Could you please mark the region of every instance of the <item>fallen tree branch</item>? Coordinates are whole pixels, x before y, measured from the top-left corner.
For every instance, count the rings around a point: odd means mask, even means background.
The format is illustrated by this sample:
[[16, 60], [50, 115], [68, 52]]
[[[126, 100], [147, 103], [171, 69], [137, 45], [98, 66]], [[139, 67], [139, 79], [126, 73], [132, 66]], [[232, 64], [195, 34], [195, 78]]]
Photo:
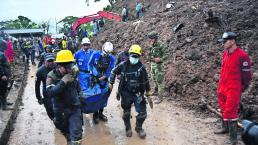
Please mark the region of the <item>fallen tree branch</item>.
[[[208, 110], [214, 113], [220, 117], [222, 118], [222, 114], [218, 111], [215, 109], [210, 105], [206, 102], [204, 98], [201, 98], [201, 100], [206, 106]], [[243, 125], [242, 124], [238, 122], [238, 124], [237, 122], [238, 127], [243, 128]]]

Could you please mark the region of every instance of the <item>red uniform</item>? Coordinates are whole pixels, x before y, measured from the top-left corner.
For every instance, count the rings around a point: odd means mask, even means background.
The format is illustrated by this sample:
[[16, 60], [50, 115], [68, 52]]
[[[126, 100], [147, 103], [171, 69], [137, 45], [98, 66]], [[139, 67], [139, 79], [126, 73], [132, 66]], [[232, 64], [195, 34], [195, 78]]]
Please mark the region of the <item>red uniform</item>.
[[222, 65], [218, 87], [218, 100], [220, 109], [223, 116], [224, 121], [233, 121], [238, 119], [238, 112], [241, 95], [242, 92], [247, 88], [250, 83], [251, 79], [251, 62], [249, 56], [241, 48], [237, 48], [231, 53], [227, 52], [229, 51], [224, 51], [222, 58]]

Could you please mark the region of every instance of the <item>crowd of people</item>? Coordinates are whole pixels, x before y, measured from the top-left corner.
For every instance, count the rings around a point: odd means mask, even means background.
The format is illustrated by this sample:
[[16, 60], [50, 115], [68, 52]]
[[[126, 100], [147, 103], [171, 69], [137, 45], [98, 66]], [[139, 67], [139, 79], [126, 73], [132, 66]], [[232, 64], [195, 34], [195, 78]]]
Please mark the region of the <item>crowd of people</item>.
[[[140, 138], [145, 139], [146, 133], [143, 128], [143, 124], [147, 116], [147, 110], [146, 108], [147, 100], [151, 107], [152, 101], [149, 96], [155, 96], [155, 103], [158, 104], [168, 95], [164, 89], [164, 78], [165, 74], [164, 63], [169, 56], [169, 50], [164, 44], [159, 41], [159, 36], [157, 32], [153, 31], [148, 34], [149, 42], [149, 49], [147, 57], [151, 67], [151, 77], [154, 83], [154, 88], [152, 94], [148, 75], [145, 66], [141, 61], [143, 51], [140, 45], [125, 43], [124, 48], [116, 57], [114, 54], [114, 45], [110, 42], [105, 42], [101, 48], [92, 48], [91, 40], [87, 37], [81, 39], [77, 36], [73, 37], [63, 37], [62, 39], [34, 38], [25, 38], [12, 42], [9, 38], [5, 38], [1, 31], [0, 48], [0, 73], [1, 77], [0, 86], [0, 97], [1, 107], [4, 111], [8, 103], [6, 99], [7, 84], [11, 74], [9, 63], [13, 63], [14, 49], [20, 48], [23, 52], [27, 63], [31, 60], [32, 65], [36, 65], [35, 57], [35, 53], [38, 52], [40, 59], [36, 76], [35, 87], [36, 97], [40, 105], [43, 104], [49, 117], [53, 122], [56, 128], [60, 130], [70, 144], [75, 145], [81, 142], [83, 130], [83, 114], [93, 113], [93, 121], [95, 125], [101, 121], [108, 122], [108, 118], [104, 113], [104, 109], [108, 104], [108, 100], [116, 80], [118, 80], [119, 84], [116, 98], [120, 101], [123, 112], [122, 118], [124, 122], [126, 136], [131, 137], [133, 133], [131, 126], [131, 108], [133, 103], [137, 113], [135, 130]], [[252, 63], [248, 55], [238, 46], [236, 41], [237, 35], [233, 32], [225, 32], [220, 40], [223, 44], [225, 50], [222, 57], [222, 66], [220, 78], [218, 86], [218, 97], [219, 105], [222, 115], [222, 129], [215, 132], [217, 134], [230, 133], [229, 143], [233, 145], [237, 144], [237, 129], [238, 111], [241, 95], [249, 86], [251, 79], [251, 67]]]

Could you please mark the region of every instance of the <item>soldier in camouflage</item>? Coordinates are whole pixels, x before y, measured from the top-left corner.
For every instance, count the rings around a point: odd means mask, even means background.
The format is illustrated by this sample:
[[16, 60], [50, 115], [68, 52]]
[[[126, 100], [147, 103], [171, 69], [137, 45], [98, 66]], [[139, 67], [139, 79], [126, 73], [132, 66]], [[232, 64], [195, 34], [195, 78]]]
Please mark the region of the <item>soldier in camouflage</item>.
[[162, 98], [165, 96], [165, 92], [164, 87], [165, 89], [164, 82], [164, 77], [165, 73], [164, 66], [164, 61], [168, 58], [169, 54], [168, 49], [165, 45], [158, 41], [158, 33], [154, 31], [153, 31], [148, 34], [148, 38], [150, 39], [150, 48], [148, 58], [150, 59], [148, 59], [151, 63], [151, 75], [155, 85], [155, 89], [153, 93], [153, 95], [157, 95], [158, 96], [155, 103], [158, 104], [162, 102]]

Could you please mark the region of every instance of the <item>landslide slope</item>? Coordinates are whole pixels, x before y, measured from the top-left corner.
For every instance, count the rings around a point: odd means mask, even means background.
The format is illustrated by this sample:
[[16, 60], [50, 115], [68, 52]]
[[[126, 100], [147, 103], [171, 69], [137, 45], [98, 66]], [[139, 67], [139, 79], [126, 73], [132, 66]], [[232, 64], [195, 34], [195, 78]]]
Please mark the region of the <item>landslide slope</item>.
[[[167, 45], [170, 52], [170, 56], [166, 63], [166, 89], [170, 94], [170, 98], [181, 102], [182, 106], [199, 110], [206, 110], [207, 103], [217, 109], [217, 99], [216, 92], [221, 64], [220, 59], [223, 49], [221, 45], [217, 43], [218, 38], [226, 31], [234, 31], [239, 35], [238, 40], [239, 44], [251, 57], [254, 63], [253, 68], [254, 75], [252, 83], [250, 87], [242, 96], [242, 103], [241, 107], [244, 118], [256, 117], [258, 113], [258, 77], [257, 73], [258, 65], [258, 59], [257, 55], [258, 51], [258, 1], [254, 0], [243, 0], [239, 1], [233, 0], [176, 0], [173, 8], [166, 10], [165, 6], [168, 1], [154, 0], [145, 1], [145, 10], [144, 17], [139, 20], [134, 19], [135, 2], [125, 1], [118, 1], [115, 5], [114, 11], [120, 14], [121, 8], [124, 4], [128, 4], [130, 9], [130, 21], [127, 22], [113, 23], [108, 22], [103, 33], [99, 34], [94, 40], [95, 47], [99, 47], [102, 39], [110, 41], [114, 44], [118, 51], [123, 48], [124, 43], [132, 44], [137, 43], [141, 45], [145, 54], [149, 52], [147, 35], [149, 31], [156, 30], [160, 35], [160, 40]], [[173, 32], [173, 27], [180, 23], [185, 26], [177, 32]], [[209, 17], [208, 13], [213, 13], [215, 18], [213, 22], [206, 22]], [[149, 66], [148, 62], [144, 63]]]

